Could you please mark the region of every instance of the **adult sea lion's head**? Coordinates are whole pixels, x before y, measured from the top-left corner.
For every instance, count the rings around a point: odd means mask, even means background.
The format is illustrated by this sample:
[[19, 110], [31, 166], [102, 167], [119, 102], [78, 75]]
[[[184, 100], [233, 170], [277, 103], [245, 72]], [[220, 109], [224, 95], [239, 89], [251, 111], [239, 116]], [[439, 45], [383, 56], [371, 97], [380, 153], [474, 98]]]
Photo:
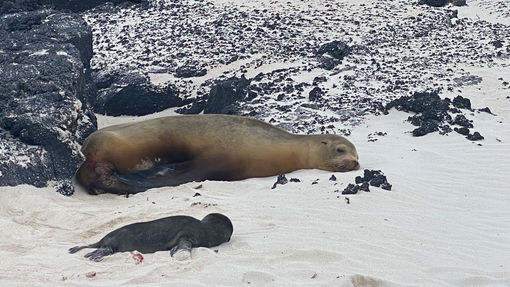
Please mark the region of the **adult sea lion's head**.
[[359, 159], [356, 148], [350, 141], [343, 137], [338, 135], [318, 135], [314, 137], [315, 146], [316, 144], [318, 151], [317, 157], [319, 156], [317, 168], [324, 170], [336, 172], [343, 172], [360, 169]]

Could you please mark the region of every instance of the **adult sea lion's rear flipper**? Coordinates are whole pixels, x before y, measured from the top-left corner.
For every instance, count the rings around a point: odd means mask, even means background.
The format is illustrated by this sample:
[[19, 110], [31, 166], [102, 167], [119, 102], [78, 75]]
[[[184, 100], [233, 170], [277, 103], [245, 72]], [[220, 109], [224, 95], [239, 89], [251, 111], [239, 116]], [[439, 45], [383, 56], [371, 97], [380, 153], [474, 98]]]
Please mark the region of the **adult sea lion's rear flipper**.
[[121, 182], [136, 188], [142, 189], [146, 189], [167, 186], [176, 186], [187, 182], [196, 181], [202, 181], [204, 178], [204, 169], [193, 165], [191, 161], [187, 161], [185, 162], [168, 164], [159, 166], [149, 169], [133, 173], [123, 174], [115, 173], [115, 177]]

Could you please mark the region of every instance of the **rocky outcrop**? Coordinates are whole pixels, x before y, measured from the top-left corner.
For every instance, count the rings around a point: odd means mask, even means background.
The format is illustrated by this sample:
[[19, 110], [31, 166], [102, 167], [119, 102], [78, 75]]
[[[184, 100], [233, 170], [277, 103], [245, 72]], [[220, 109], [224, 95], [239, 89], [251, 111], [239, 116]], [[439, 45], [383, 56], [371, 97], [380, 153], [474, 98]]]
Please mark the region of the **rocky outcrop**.
[[62, 13], [47, 9], [10, 13], [21, 7], [23, 3], [32, 3], [36, 9], [39, 1], [8, 1], [17, 5], [6, 6], [3, 2], [2, 11], [9, 14], [0, 15], [0, 101], [0, 185], [31, 184], [40, 187], [45, 186], [52, 182], [57, 182], [57, 189], [64, 194], [72, 194], [73, 188], [70, 181], [83, 158], [79, 151], [81, 143], [86, 136], [96, 129], [95, 117], [89, 106], [86, 87], [89, 81], [89, 70], [92, 53], [92, 34], [90, 29], [79, 15]]
[[152, 85], [148, 77], [135, 73], [103, 73], [99, 72], [93, 74], [93, 79], [95, 87], [97, 91], [97, 98], [89, 100], [95, 104], [93, 104], [95, 112], [112, 116], [127, 115], [144, 115], [164, 110], [168, 108], [181, 106], [190, 102], [190, 100], [182, 100], [177, 89], [174, 85], [168, 85], [163, 87]]

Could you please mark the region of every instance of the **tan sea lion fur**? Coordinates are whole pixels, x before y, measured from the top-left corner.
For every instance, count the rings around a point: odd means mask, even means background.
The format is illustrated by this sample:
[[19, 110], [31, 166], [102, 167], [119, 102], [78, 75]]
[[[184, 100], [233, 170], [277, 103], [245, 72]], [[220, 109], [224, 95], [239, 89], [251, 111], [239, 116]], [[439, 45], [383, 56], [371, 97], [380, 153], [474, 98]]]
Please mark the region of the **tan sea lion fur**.
[[192, 181], [215, 180], [238, 180], [247, 178], [272, 176], [290, 172], [300, 169], [318, 169], [341, 172], [359, 169], [358, 156], [355, 146], [341, 135], [299, 135], [290, 133], [262, 121], [239, 116], [208, 114], [206, 115], [185, 115], [164, 117], [132, 123], [111, 126], [96, 131], [87, 138], [81, 148], [86, 160], [77, 171], [76, 178], [91, 194], [108, 192], [121, 194], [136, 193], [152, 187], [173, 186]]

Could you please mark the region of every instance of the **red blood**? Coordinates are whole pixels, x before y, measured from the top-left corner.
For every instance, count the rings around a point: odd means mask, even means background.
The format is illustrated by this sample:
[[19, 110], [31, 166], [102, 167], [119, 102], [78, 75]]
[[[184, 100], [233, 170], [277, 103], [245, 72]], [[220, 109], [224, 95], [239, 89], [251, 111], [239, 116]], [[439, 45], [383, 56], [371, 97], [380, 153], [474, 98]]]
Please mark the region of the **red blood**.
[[138, 253], [137, 254], [133, 254], [133, 259], [134, 259], [136, 264], [138, 264], [142, 263], [143, 259], [144, 259], [142, 255], [143, 254]]
[[87, 278], [92, 278], [96, 276], [96, 272], [92, 271], [93, 272], [88, 272], [86, 275]]
[[67, 279], [67, 277], [66, 276], [62, 276], [61, 281], [66, 281]]

